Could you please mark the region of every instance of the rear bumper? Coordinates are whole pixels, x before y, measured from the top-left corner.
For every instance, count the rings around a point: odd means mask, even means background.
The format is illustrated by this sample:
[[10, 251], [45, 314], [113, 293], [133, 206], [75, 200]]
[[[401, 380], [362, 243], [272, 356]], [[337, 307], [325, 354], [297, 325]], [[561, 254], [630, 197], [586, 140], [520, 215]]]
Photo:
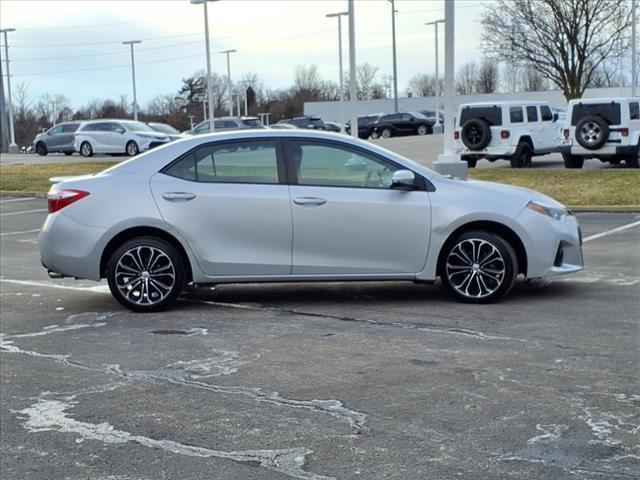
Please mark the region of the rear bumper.
[[592, 158], [599, 157], [625, 157], [630, 156], [636, 153], [637, 146], [633, 145], [607, 145], [597, 150], [588, 150], [579, 145], [575, 144], [569, 140], [563, 140], [563, 142], [571, 142], [560, 146], [560, 152], [565, 155], [574, 155]]

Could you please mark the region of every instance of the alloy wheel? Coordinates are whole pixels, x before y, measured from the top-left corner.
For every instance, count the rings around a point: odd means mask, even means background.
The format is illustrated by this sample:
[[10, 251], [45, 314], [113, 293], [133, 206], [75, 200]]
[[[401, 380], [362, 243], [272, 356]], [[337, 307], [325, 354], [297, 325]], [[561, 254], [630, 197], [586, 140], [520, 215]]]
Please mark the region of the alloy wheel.
[[586, 122], [580, 130], [580, 135], [584, 142], [590, 145], [596, 144], [599, 140], [602, 134], [601, 126], [595, 122]]
[[494, 245], [487, 241], [479, 238], [468, 238], [460, 241], [452, 248], [446, 260], [446, 272], [450, 285], [460, 294], [466, 297], [479, 299], [488, 297], [497, 291], [504, 282], [506, 274], [506, 266], [505, 261], [499, 250]]
[[115, 270], [115, 285], [124, 298], [133, 303], [140, 305], [153, 305], [162, 301], [171, 293], [176, 281], [176, 271], [173, 263], [167, 254], [160, 249], [150, 246], [138, 246], [125, 251], [118, 260]]

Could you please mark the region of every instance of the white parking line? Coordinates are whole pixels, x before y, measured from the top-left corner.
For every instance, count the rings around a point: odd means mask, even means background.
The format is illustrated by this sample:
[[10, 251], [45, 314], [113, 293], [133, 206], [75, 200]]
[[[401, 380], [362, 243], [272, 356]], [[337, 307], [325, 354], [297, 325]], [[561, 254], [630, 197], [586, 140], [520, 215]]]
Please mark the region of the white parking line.
[[635, 227], [640, 226], [640, 221], [631, 223], [612, 229], [596, 234], [590, 236], [583, 239], [583, 243], [598, 239], [609, 235]]
[[8, 279], [0, 279], [0, 283], [7, 283], [27, 286], [59, 289], [90, 292], [97, 293], [108, 293], [109, 289], [108, 285], [98, 285], [90, 287], [72, 286], [52, 283], [48, 282], [32, 281]]
[[0, 214], [0, 216], [10, 216], [24, 214], [33, 213], [46, 212], [49, 210], [47, 209], [35, 209], [31, 210], [13, 212], [9, 212]]
[[23, 201], [34, 200], [37, 198], [35, 197], [23, 197], [19, 198], [15, 198], [3, 200], [0, 200], [0, 204], [10, 203]]
[[40, 232], [40, 229], [30, 229], [32, 230], [17, 231], [0, 233], [0, 237], [18, 235], [34, 233]]

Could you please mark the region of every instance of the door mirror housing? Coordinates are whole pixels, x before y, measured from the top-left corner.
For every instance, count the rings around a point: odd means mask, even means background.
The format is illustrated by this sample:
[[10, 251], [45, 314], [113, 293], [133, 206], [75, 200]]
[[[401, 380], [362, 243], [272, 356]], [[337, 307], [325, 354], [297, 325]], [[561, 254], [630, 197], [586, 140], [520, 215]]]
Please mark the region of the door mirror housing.
[[119, 128], [115, 131], [121, 134], [124, 134], [126, 130], [122, 128]]
[[392, 179], [392, 183], [394, 186], [409, 187], [413, 187], [416, 185], [416, 181], [415, 176], [413, 172], [409, 170], [398, 170], [393, 173]]
[[559, 118], [559, 117], [558, 113], [554, 113], [553, 116], [553, 122], [557, 122]]

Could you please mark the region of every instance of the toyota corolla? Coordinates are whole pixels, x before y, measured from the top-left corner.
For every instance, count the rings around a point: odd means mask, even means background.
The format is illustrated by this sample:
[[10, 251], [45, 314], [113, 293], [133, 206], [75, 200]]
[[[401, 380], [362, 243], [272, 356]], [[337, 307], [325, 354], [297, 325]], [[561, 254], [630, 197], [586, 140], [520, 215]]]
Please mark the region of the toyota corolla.
[[335, 134], [303, 130], [267, 130], [208, 134], [180, 140], [148, 152], [95, 175], [65, 179], [54, 184], [48, 194], [49, 214], [39, 237], [42, 263], [53, 278], [72, 277], [96, 280], [106, 279], [115, 300], [135, 311], [158, 311], [171, 306], [187, 283], [196, 287], [227, 283], [260, 282], [402, 280], [430, 283], [439, 278], [454, 298], [471, 303], [495, 302], [509, 293], [519, 275], [533, 279], [577, 272], [583, 268], [580, 230], [576, 218], [563, 205], [535, 191], [491, 183], [448, 178], [375, 145]]

